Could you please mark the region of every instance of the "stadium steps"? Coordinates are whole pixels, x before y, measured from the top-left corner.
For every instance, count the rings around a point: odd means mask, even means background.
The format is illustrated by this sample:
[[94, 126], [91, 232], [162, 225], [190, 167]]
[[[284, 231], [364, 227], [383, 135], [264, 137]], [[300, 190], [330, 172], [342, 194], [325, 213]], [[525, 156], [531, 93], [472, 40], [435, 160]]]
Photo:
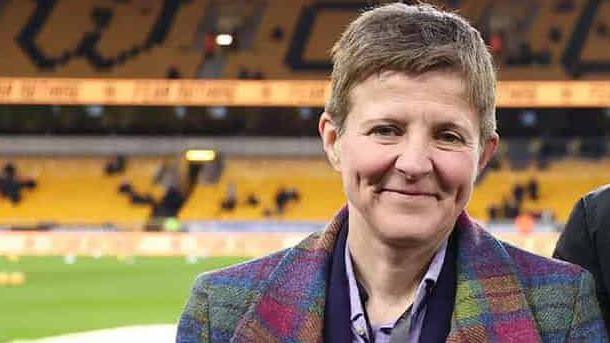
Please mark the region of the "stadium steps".
[[[169, 66], [174, 65], [178, 68], [184, 77], [193, 77], [203, 56], [201, 52], [192, 49], [194, 39], [199, 21], [203, 15], [208, 0], [195, 0], [181, 6], [165, 41], [162, 45], [153, 47], [150, 51], [142, 53], [136, 57], [127, 61], [121, 66], [113, 69], [107, 76], [112, 77], [148, 77], [165, 78]], [[148, 34], [148, 29], [133, 30], [134, 22], [138, 22], [138, 27], [148, 28], [152, 27], [162, 6], [162, 2], [150, 2], [153, 6], [149, 15], [142, 15], [138, 7], [126, 4], [119, 6], [115, 6], [115, 15], [111, 24], [106, 31], [99, 45], [104, 54], [111, 56], [117, 55], [122, 51], [129, 49], [131, 44], [144, 42]]]
[[[585, 44], [580, 59], [587, 62], [595, 62], [608, 64], [610, 60], [610, 2], [605, 1], [600, 3], [593, 20], [592, 27], [585, 41]], [[599, 24], [605, 24], [607, 32], [606, 36], [601, 35], [596, 32]]]
[[[286, 6], [284, 0], [271, 0], [267, 2], [267, 7], [255, 38], [254, 45], [251, 50], [230, 53], [227, 58], [227, 62], [223, 75], [227, 78], [237, 78], [240, 70], [243, 66], [251, 72], [258, 71], [263, 72], [265, 78], [290, 79], [294, 78], [301, 79], [317, 79], [326, 78], [328, 73], [315, 73], [309, 72], [296, 74], [284, 63], [297, 23], [303, 7], [313, 2], [312, 0], [296, 0], [291, 2], [291, 6]], [[276, 27], [281, 27], [284, 32], [284, 39], [278, 42], [272, 39], [271, 36], [272, 30]]]
[[602, 3], [602, 0], [588, 0], [579, 15], [579, 19], [573, 30], [566, 48], [561, 58], [561, 62], [565, 69], [572, 74], [580, 72], [578, 64], [583, 61], [580, 58], [588, 36], [592, 33], [591, 25], [596, 15], [597, 10]]
[[329, 62], [331, 50], [335, 42], [341, 35], [350, 22], [354, 20], [360, 13], [360, 11], [352, 10], [348, 10], [338, 11], [334, 10], [332, 11], [324, 11], [318, 14], [313, 24], [312, 30], [303, 53], [303, 60], [310, 62]]

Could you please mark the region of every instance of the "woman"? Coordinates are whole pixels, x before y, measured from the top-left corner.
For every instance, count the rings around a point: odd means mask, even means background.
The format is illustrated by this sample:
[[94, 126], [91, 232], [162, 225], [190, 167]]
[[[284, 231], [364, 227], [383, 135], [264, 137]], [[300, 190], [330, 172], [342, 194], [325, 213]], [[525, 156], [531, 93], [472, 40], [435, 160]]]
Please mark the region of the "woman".
[[255, 261], [200, 276], [178, 326], [178, 342], [459, 342], [518, 341], [526, 342], [607, 341], [589, 274], [578, 267], [539, 257], [493, 239], [463, 212], [472, 192], [474, 181], [496, 150], [499, 138], [495, 132], [495, 76], [490, 56], [478, 32], [458, 16], [426, 5], [410, 6], [396, 3], [368, 11], [352, 22], [333, 49], [332, 93], [318, 125], [324, 148], [332, 166], [341, 174], [348, 203], [321, 233], [313, 234], [295, 247]]

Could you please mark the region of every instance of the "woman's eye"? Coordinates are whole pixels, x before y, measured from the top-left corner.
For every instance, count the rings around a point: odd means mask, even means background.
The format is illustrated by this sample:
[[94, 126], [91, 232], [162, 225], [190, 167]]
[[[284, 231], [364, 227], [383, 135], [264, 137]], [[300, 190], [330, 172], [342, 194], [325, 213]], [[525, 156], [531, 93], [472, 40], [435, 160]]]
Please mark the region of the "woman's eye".
[[455, 133], [451, 132], [444, 132], [442, 133], [441, 133], [439, 138], [444, 142], [451, 143], [460, 143], [464, 142], [463, 138], [459, 135]]
[[377, 136], [382, 136], [386, 137], [393, 136], [399, 136], [401, 133], [400, 129], [396, 127], [392, 126], [377, 126], [379, 127], [374, 127], [370, 132], [369, 134]]

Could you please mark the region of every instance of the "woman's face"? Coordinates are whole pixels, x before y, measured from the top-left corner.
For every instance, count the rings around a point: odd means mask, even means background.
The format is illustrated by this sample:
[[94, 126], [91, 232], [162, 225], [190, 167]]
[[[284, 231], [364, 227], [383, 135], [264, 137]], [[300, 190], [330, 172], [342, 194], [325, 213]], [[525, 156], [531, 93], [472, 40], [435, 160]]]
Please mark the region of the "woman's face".
[[457, 217], [469, 201], [477, 173], [487, 163], [497, 147], [497, 135], [480, 146], [478, 114], [466, 99], [464, 81], [458, 73], [443, 71], [434, 71], [415, 76], [397, 72], [385, 72], [373, 75], [353, 88], [351, 95], [351, 109], [340, 137], [328, 114], [323, 114], [320, 121], [320, 131], [323, 137], [325, 149], [333, 165], [341, 174], [350, 214], [350, 229], [363, 230], [390, 244], [407, 245], [436, 241], [445, 238], [452, 229]]

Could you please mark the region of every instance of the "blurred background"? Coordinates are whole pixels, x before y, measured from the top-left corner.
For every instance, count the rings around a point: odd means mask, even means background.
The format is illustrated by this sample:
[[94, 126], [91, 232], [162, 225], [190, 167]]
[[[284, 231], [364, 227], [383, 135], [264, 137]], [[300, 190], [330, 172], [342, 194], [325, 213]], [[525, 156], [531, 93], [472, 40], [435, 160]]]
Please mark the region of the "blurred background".
[[[347, 24], [364, 9], [385, 1], [307, 0], [0, 0], [0, 253], [0, 342], [95, 331], [48, 342], [105, 341], [172, 341], [174, 326], [197, 274], [287, 247], [324, 225], [345, 201], [339, 178], [326, 162], [317, 134], [317, 120], [328, 92], [329, 50]], [[478, 181], [468, 212], [501, 238], [548, 257], [576, 199], [609, 180], [610, 84], [610, 0], [446, 0], [433, 3], [460, 12], [483, 33], [499, 69], [497, 127], [502, 140], [499, 153]]]

